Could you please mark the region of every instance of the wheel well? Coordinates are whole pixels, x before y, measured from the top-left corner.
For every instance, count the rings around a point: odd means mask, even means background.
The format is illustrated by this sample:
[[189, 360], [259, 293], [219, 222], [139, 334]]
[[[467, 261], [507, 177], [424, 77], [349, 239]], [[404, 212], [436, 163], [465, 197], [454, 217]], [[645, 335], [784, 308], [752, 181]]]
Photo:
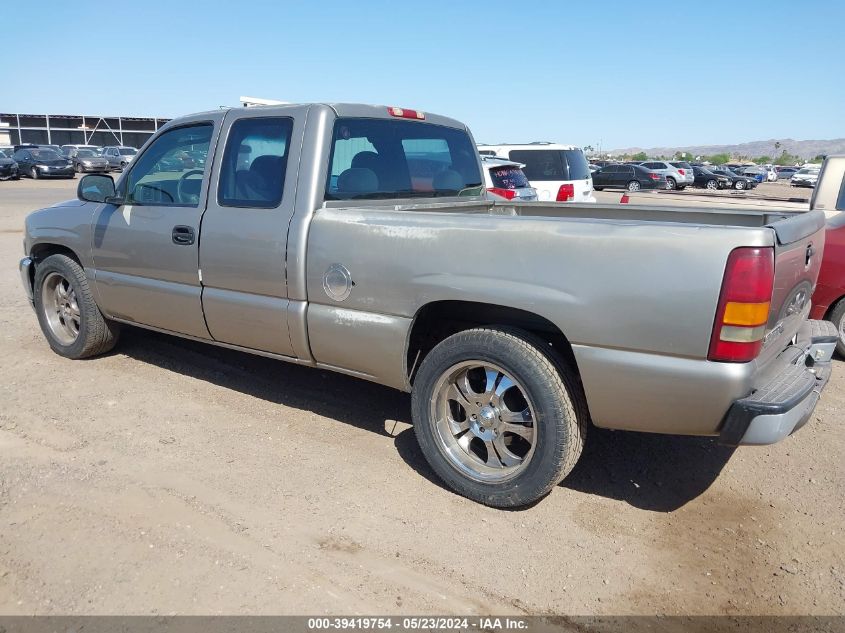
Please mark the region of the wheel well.
[[845, 301], [845, 295], [837, 298], [831, 301], [825, 313], [824, 318], [826, 320], [831, 320], [832, 314], [839, 304], [841, 302]]
[[408, 340], [406, 365], [409, 383], [413, 383], [416, 372], [425, 356], [440, 342], [455, 333], [477, 327], [494, 325], [515, 327], [529, 332], [547, 342], [565, 363], [569, 365], [577, 371], [577, 366], [571, 345], [559, 328], [545, 318], [530, 312], [506, 306], [466, 301], [450, 301], [432, 302], [421, 308], [415, 317]]
[[62, 254], [69, 257], [81, 265], [81, 261], [74, 251], [67, 247], [55, 244], [43, 243], [33, 245], [29, 256], [37, 263], [45, 259], [50, 256], [57, 254]]

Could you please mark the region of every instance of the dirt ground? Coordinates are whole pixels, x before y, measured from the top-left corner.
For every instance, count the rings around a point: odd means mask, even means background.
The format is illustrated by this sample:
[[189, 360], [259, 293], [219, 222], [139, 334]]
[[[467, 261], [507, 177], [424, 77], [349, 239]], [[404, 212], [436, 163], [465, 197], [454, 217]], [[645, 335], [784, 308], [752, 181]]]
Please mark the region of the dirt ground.
[[30, 210], [72, 196], [76, 181], [0, 182], [0, 333], [0, 614], [392, 613], [741, 614], [844, 614], [845, 598], [845, 363], [840, 361], [809, 426], [777, 446], [731, 450], [707, 440], [593, 431], [577, 469], [548, 498], [523, 511], [503, 512], [478, 505], [443, 489], [425, 463], [413, 440], [407, 395], [356, 379], [129, 329], [113, 354], [86, 361], [68, 361], [50, 352], [25, 298], [17, 271], [24, 215]]

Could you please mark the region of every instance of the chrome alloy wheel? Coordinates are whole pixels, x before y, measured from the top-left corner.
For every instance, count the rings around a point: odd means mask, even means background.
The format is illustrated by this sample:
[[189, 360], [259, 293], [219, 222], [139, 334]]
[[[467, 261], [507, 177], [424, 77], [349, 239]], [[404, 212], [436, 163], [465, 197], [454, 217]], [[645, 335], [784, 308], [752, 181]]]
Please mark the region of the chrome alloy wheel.
[[58, 273], [52, 272], [43, 280], [41, 300], [44, 316], [53, 334], [62, 345], [70, 345], [74, 343], [79, 335], [80, 323], [81, 316], [75, 292], [68, 280]]
[[486, 483], [506, 481], [518, 475], [530, 462], [536, 446], [536, 436], [534, 408], [521, 385], [503, 369], [489, 362], [472, 360], [458, 363], [442, 374], [434, 388], [431, 415], [440, 449], [454, 468], [472, 479]]

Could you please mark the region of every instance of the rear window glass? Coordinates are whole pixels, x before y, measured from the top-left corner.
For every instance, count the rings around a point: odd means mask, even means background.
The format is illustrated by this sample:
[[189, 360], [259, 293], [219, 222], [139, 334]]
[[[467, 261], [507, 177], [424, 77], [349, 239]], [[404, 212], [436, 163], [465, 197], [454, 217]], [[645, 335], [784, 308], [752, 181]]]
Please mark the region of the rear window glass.
[[531, 186], [524, 172], [519, 167], [509, 166], [501, 166], [497, 167], [491, 167], [489, 170], [492, 182], [495, 188], [510, 189], [515, 189], [529, 187]]
[[482, 183], [477, 152], [466, 132], [454, 128], [418, 122], [395, 120], [350, 118], [337, 120], [334, 127], [329, 175], [326, 187], [326, 200], [336, 200], [481, 195]]
[[670, 164], [677, 168], [690, 169], [691, 169], [691, 165], [687, 162], [683, 161], [678, 161], [680, 162], [671, 162]]
[[508, 157], [513, 161], [526, 164], [523, 170], [529, 181], [565, 181], [586, 179], [590, 177], [589, 165], [581, 150], [511, 150]]

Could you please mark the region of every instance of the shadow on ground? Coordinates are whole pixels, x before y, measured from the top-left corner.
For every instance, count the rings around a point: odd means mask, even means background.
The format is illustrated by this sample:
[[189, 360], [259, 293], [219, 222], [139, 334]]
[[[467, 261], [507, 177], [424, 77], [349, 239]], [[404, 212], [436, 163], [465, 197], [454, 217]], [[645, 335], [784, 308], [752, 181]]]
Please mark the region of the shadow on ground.
[[[116, 352], [144, 362], [270, 402], [304, 410], [394, 439], [397, 452], [412, 469], [436, 485], [443, 486], [420, 452], [411, 428], [396, 434], [387, 431], [395, 422], [410, 424], [410, 395], [360, 379], [137, 329], [125, 327]], [[677, 509], [703, 493], [715, 480], [733, 453], [733, 449], [720, 447], [711, 439], [619, 432], [591, 428], [584, 453], [572, 473], [560, 485], [579, 492], [621, 500], [644, 510], [666, 512]]]
[[735, 450], [718, 445], [713, 438], [689, 437], [614, 431], [591, 427], [583, 455], [577, 465], [561, 485], [569, 489], [624, 501], [635, 507], [655, 512], [669, 512], [679, 508], [705, 492], [715, 481]]

